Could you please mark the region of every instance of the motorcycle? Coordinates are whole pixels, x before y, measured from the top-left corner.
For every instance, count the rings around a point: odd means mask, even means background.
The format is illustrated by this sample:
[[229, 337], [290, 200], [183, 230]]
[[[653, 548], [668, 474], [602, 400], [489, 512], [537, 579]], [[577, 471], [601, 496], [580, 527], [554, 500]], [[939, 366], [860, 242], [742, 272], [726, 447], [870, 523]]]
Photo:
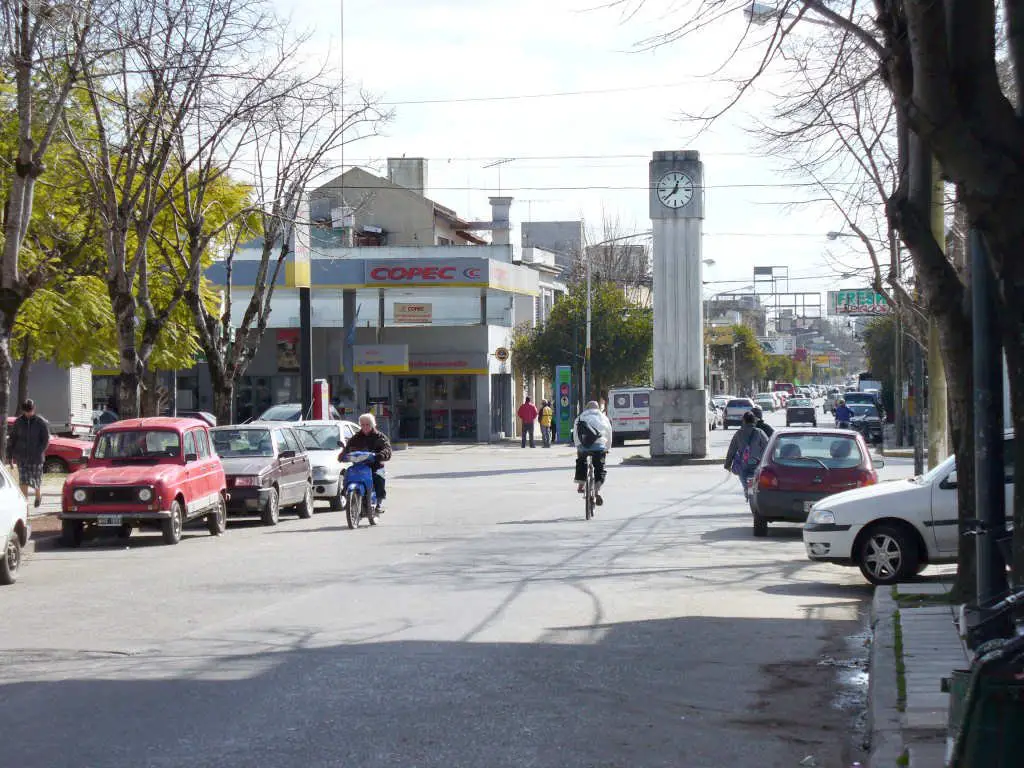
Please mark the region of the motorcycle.
[[373, 485], [373, 469], [370, 462], [374, 456], [373, 452], [353, 451], [342, 458], [352, 464], [345, 470], [344, 493], [348, 528], [353, 529], [358, 527], [361, 519], [365, 517], [371, 526], [377, 525], [378, 504]]

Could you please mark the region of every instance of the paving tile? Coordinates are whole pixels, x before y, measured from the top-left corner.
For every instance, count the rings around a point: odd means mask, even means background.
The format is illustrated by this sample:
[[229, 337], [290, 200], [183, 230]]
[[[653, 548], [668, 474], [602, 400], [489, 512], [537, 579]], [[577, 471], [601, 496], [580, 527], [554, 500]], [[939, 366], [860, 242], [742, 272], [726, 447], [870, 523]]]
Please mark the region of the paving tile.
[[944, 582], [923, 582], [917, 583], [901, 584], [897, 586], [897, 594], [902, 596], [909, 595], [942, 595], [948, 593], [953, 584]]
[[913, 768], [938, 768], [945, 764], [946, 750], [946, 740], [934, 740], [934, 741], [911, 743], [908, 749], [910, 759], [909, 764]]

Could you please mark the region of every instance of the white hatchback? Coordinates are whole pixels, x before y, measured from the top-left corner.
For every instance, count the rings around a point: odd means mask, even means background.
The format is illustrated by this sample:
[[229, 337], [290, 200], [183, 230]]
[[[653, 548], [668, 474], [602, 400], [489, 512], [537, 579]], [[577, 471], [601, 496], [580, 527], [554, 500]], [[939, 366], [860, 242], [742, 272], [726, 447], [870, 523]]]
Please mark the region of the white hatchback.
[[337, 511], [343, 508], [343, 487], [342, 478], [344, 465], [338, 460], [341, 450], [348, 441], [359, 429], [358, 424], [349, 421], [337, 420], [308, 420], [294, 423], [293, 427], [303, 442], [311, 467], [314, 499], [328, 500], [331, 510]]
[[[956, 457], [950, 457], [920, 477], [882, 483], [829, 496], [814, 504], [803, 527], [803, 538], [808, 559], [848, 566], [857, 566], [868, 581], [877, 585], [888, 585], [907, 580], [931, 564], [956, 562], [959, 540]], [[1014, 486], [1013, 479], [1014, 440], [1008, 436], [1004, 446], [1006, 510], [1012, 510]]]
[[23, 551], [30, 537], [30, 528], [27, 518], [27, 506], [25, 498], [6, 467], [0, 463], [0, 533], [3, 537], [3, 556], [0, 562], [0, 584], [6, 585], [13, 584], [17, 579], [22, 559]]

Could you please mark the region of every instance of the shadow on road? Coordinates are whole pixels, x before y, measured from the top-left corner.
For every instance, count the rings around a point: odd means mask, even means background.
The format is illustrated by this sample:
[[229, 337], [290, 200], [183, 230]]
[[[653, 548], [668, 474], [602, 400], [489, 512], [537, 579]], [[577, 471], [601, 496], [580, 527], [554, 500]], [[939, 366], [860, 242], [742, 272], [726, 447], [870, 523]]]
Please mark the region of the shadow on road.
[[[711, 530], [701, 534], [701, 540], [710, 542], [719, 541], [738, 541], [763, 542], [770, 539], [793, 541], [802, 539], [802, 529], [795, 526], [769, 526], [766, 538], [755, 538], [752, 531], [752, 525], [746, 525], [741, 527], [730, 527]], [[749, 512], [745, 517], [750, 517]]]
[[543, 525], [575, 522], [583, 520], [583, 514], [572, 517], [566, 517], [551, 519], [545, 519], [506, 521], [501, 521], [496, 524], [506, 526], [513, 525]]
[[802, 581], [761, 587], [759, 591], [769, 594], [802, 597], [816, 597], [843, 598], [860, 600], [870, 598], [873, 593], [873, 588], [869, 583], [857, 584], [841, 584], [826, 582], [806, 582]]
[[573, 472], [573, 466], [566, 464], [554, 466], [542, 466], [526, 468], [511, 468], [488, 470], [410, 474], [401, 474], [395, 476], [403, 480], [414, 479], [452, 479], [495, 476], [505, 476], [515, 474], [530, 474], [538, 472], [558, 471], [565, 472]]

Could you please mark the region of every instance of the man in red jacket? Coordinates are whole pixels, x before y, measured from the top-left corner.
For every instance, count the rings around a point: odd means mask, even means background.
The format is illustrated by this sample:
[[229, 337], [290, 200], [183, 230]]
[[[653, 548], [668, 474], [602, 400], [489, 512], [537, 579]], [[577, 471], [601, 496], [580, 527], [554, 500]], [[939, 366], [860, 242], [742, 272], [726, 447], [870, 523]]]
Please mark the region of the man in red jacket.
[[521, 447], [525, 449], [526, 445], [527, 435], [529, 435], [530, 447], [534, 449], [534, 425], [538, 415], [538, 411], [531, 401], [531, 397], [527, 396], [524, 402], [518, 409], [518, 416], [522, 423], [522, 440]]

